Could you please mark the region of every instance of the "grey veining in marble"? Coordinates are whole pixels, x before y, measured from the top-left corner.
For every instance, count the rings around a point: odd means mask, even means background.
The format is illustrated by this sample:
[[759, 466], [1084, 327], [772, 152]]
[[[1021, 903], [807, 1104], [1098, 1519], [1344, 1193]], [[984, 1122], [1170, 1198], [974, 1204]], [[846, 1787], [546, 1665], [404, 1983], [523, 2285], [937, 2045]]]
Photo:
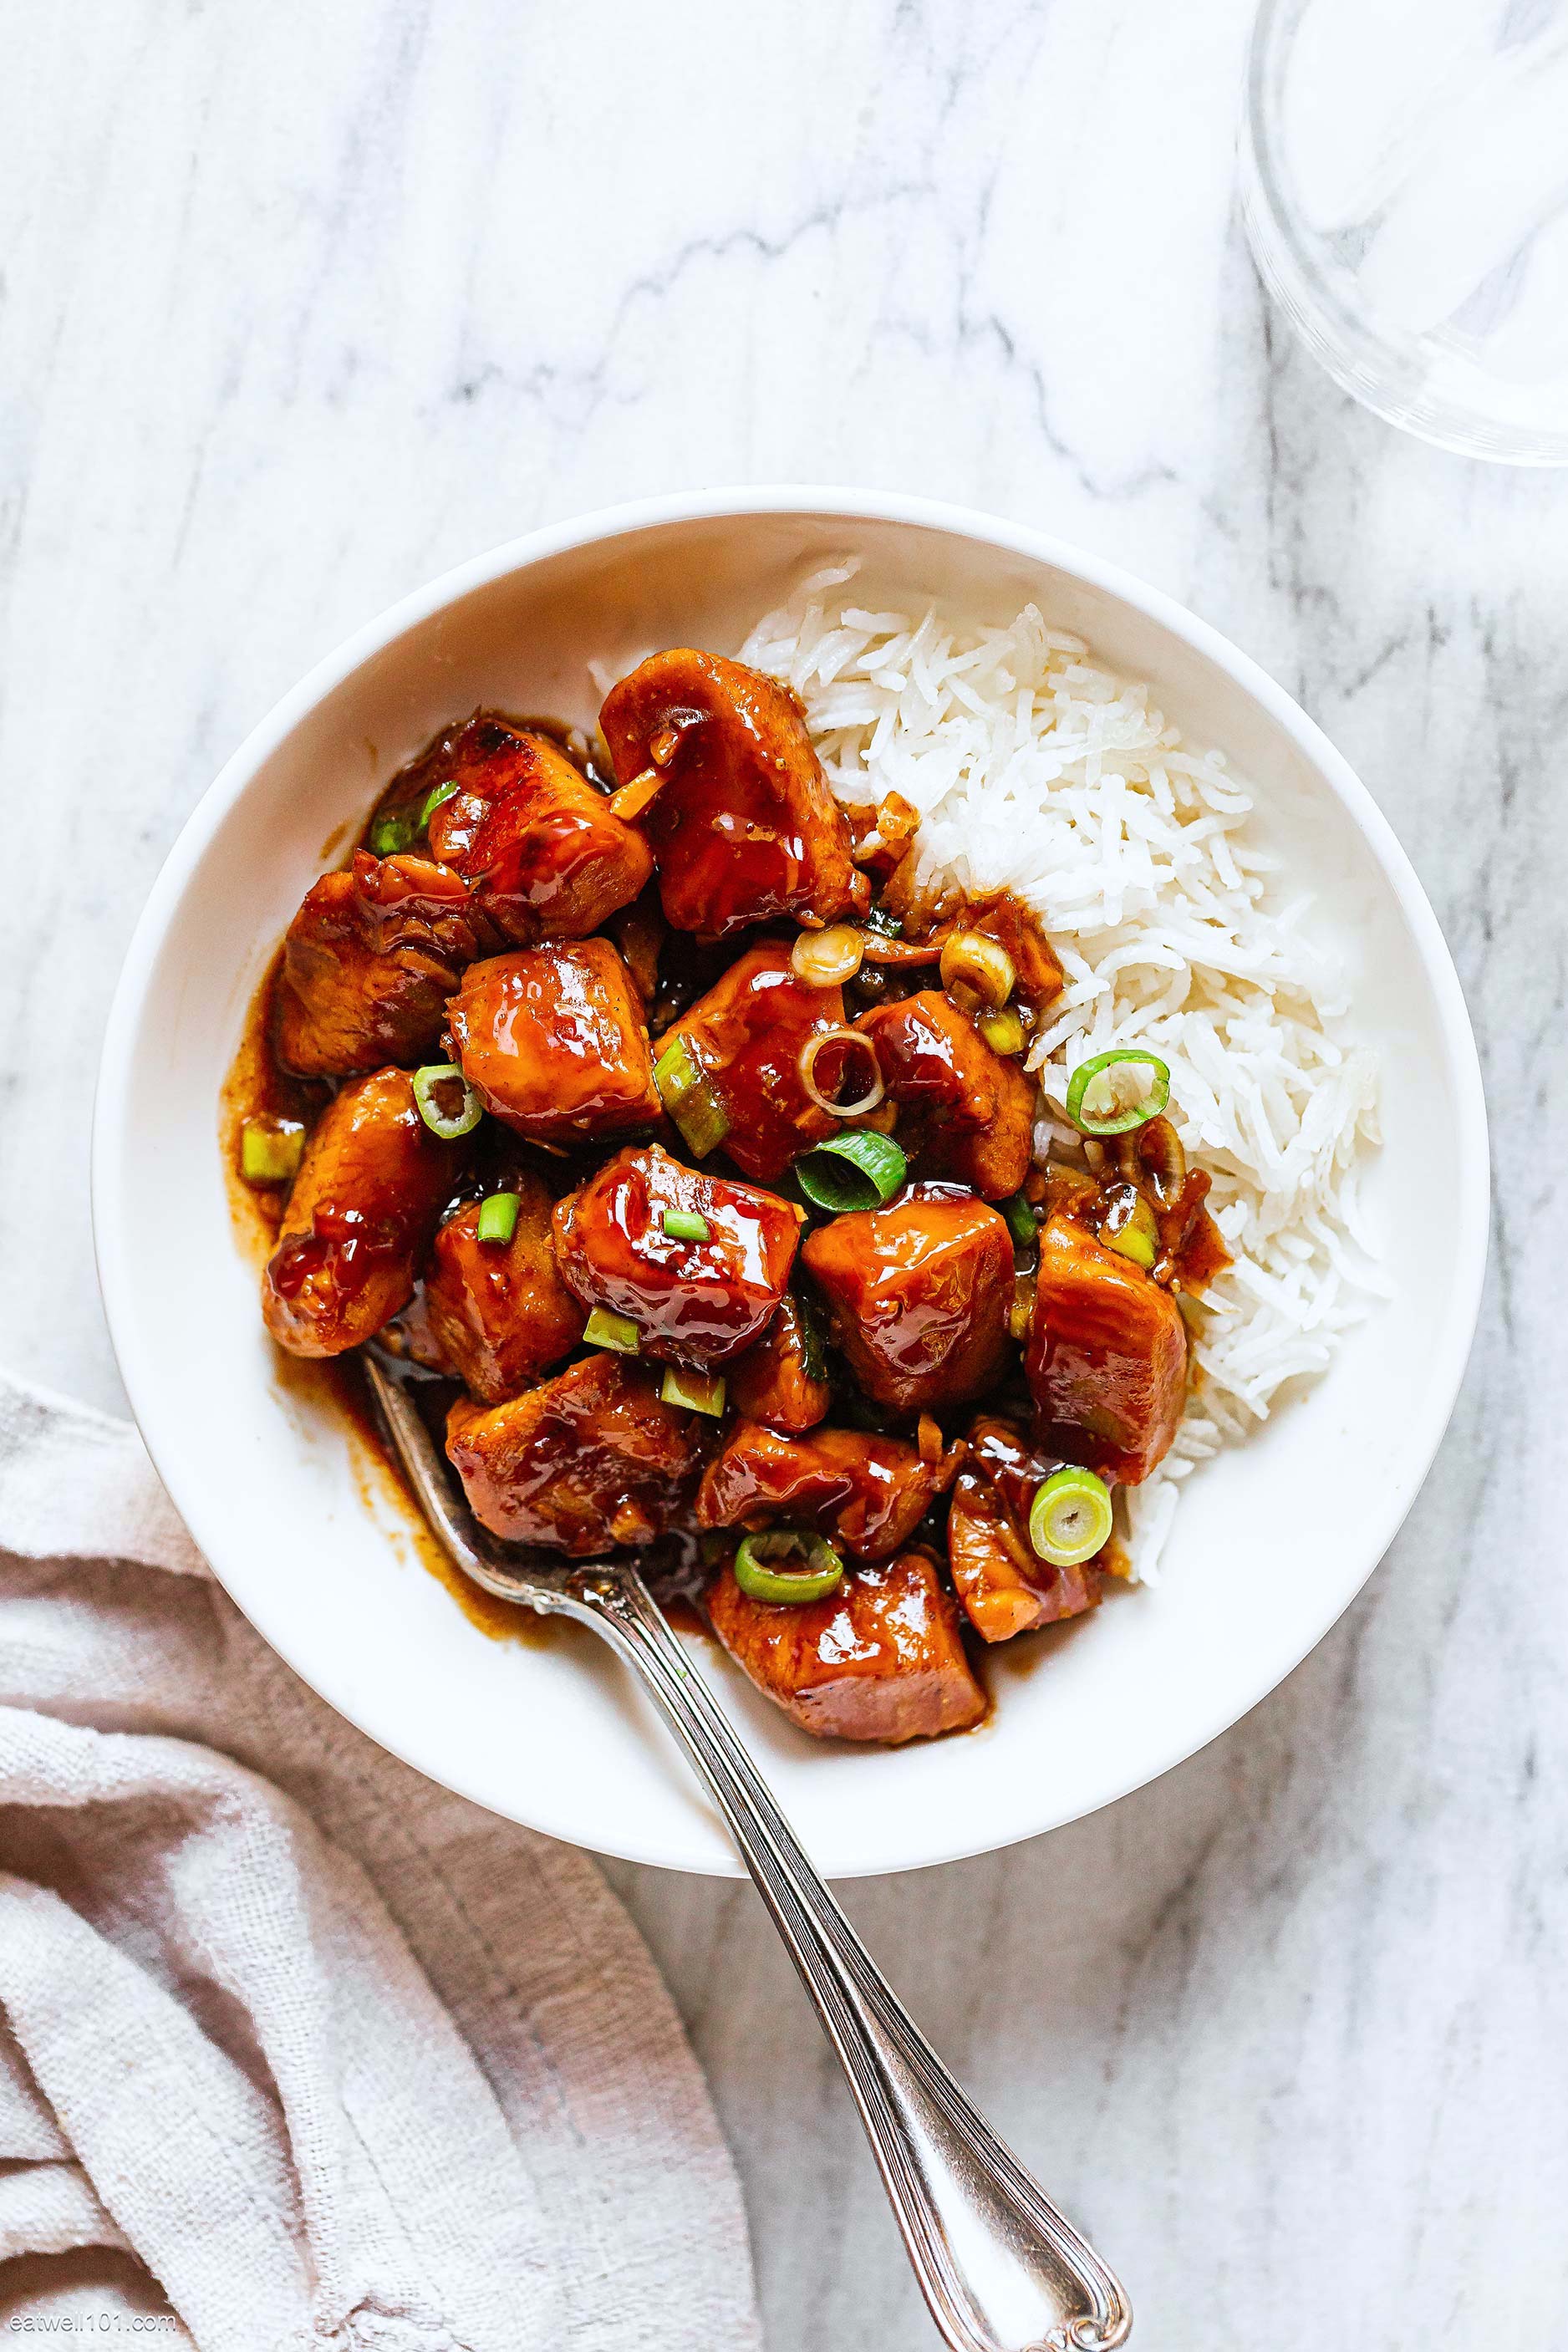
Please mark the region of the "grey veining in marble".
[[[1019, 1851], [848, 1892], [849, 1906], [941, 2046], [1131, 2282], [1146, 2352], [1414, 2352], [1568, 2344], [1568, 1503], [1564, 888], [1568, 882], [1568, 480], [1479, 469], [1401, 439], [1342, 398], [1268, 316], [1232, 217], [1230, 138], [1246, 0], [799, 0], [792, 9], [492, 0], [282, 0], [266, 8], [129, 0], [11, 12], [0, 84], [0, 767], [8, 817], [0, 1150], [8, 1360], [81, 1396], [118, 1402], [90, 1268], [85, 1158], [96, 1044], [124, 940], [162, 857], [204, 783], [273, 698], [349, 628], [443, 565], [532, 524], [632, 493], [731, 479], [860, 480], [958, 497], [1048, 526], [1154, 577], [1255, 652], [1328, 728], [1381, 798], [1434, 898], [1476, 1014], [1495, 1124], [1498, 1203], [1486, 1320], [1451, 1436], [1408, 1526], [1362, 1601], [1287, 1685], [1202, 1757], [1108, 1813]], [[930, 2341], [843, 2095], [748, 1891], [615, 1868], [682, 2002], [744, 2171], [773, 2352], [892, 2352]]]

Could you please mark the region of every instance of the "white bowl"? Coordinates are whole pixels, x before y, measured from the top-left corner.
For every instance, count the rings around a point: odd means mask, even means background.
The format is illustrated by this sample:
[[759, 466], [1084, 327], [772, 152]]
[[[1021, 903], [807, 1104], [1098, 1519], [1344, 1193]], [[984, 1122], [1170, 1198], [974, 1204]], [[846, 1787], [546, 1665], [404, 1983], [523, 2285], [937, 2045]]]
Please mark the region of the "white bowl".
[[359, 633], [286, 698], [230, 761], [184, 829], [137, 927], [109, 1023], [96, 1115], [92, 1193], [100, 1276], [115, 1350], [142, 1434], [177, 1506], [228, 1592], [293, 1667], [346, 1717], [422, 1771], [503, 1814], [601, 1852], [704, 1873], [738, 1872], [719, 1821], [624, 1671], [589, 1639], [489, 1640], [419, 1561], [395, 1506], [367, 1480], [339, 1415], [277, 1359], [259, 1321], [255, 1265], [235, 1243], [217, 1142], [217, 1097], [254, 990], [335, 828], [360, 818], [378, 782], [450, 717], [483, 704], [588, 719], [599, 701], [585, 664], [683, 641], [731, 650], [806, 564], [851, 549], [864, 559], [868, 586], [1005, 620], [1028, 598], [1140, 678], [1195, 742], [1218, 745], [1258, 787], [1267, 823], [1352, 960], [1356, 1024], [1383, 1058], [1384, 1144], [1365, 1193], [1397, 1288], [1312, 1389], [1188, 1485], [1158, 1589], [1121, 1593], [1079, 1625], [991, 1653], [994, 1716], [977, 1734], [896, 1752], [816, 1746], [758, 1696], [714, 1649], [692, 1637], [819, 1865], [831, 1876], [904, 1869], [1007, 1844], [1100, 1807], [1188, 1757], [1270, 1690], [1329, 1629], [1367, 1578], [1405, 1515], [1444, 1433], [1472, 1335], [1484, 1263], [1489, 1194], [1484, 1110], [1476, 1051], [1457, 978], [1428, 903], [1380, 811], [1325, 738], [1251, 661], [1167, 598], [1094, 559], [1014, 524], [910, 498], [791, 489], [662, 500], [531, 534], [444, 577]]

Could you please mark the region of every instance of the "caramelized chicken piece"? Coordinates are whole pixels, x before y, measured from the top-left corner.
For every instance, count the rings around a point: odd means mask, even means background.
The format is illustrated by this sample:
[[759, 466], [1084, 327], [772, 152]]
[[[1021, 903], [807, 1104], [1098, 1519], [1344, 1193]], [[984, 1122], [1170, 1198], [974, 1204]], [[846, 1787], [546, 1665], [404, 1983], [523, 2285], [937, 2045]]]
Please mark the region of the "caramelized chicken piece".
[[1005, 1359], [1015, 1282], [1012, 1240], [1002, 1216], [973, 1197], [938, 1183], [913, 1186], [886, 1208], [839, 1216], [807, 1235], [801, 1255], [830, 1312], [832, 1335], [861, 1387], [875, 1402], [901, 1412], [937, 1409], [972, 1400], [998, 1377]]
[[986, 1703], [963, 1644], [957, 1610], [927, 1554], [911, 1550], [885, 1564], [857, 1566], [831, 1595], [816, 1602], [785, 1605], [758, 1601], [742, 1592], [727, 1566], [707, 1598], [714, 1633], [754, 1684], [813, 1736], [893, 1744], [970, 1727], [984, 1717]]
[[[729, 1123], [722, 1148], [742, 1172], [761, 1182], [775, 1182], [797, 1156], [837, 1130], [839, 1124], [807, 1095], [799, 1071], [800, 1054], [812, 1036], [844, 1026], [843, 993], [837, 986], [810, 987], [795, 973], [787, 946], [770, 942], [747, 950], [660, 1041], [662, 1054], [675, 1038], [682, 1039]], [[820, 1053], [814, 1076], [819, 1089], [829, 1095], [834, 1048]]]
[[1105, 1247], [1070, 1219], [1057, 1214], [1041, 1230], [1037, 1298], [1026, 1356], [1038, 1439], [1108, 1478], [1133, 1485], [1147, 1477], [1169, 1449], [1184, 1407], [1188, 1347], [1181, 1314], [1170, 1294], [1122, 1255]]
[[637, 896], [651, 871], [651, 855], [640, 833], [611, 813], [607, 802], [548, 736], [521, 730], [493, 713], [480, 712], [438, 737], [395, 786], [398, 800], [415, 814], [436, 790], [451, 783], [457, 787], [428, 817], [430, 854], [470, 882], [476, 902], [504, 939], [530, 946], [542, 940], [584, 938]]
[[616, 1133], [657, 1120], [660, 1111], [639, 1005], [623, 961], [607, 940], [595, 939], [501, 955], [470, 966], [447, 1012], [451, 1034], [464, 1074], [492, 1114], [520, 1134], [549, 1143]]
[[740, 1416], [786, 1434], [800, 1434], [825, 1420], [831, 1402], [831, 1388], [821, 1375], [820, 1356], [798, 1300], [786, 1295], [761, 1339], [732, 1364], [729, 1376], [729, 1402]]
[[363, 851], [355, 854], [351, 870], [325, 875], [310, 888], [289, 929], [275, 1003], [275, 1045], [283, 1066], [304, 1076], [354, 1074], [395, 1063], [412, 1066], [431, 1058], [462, 969], [484, 950], [487, 927], [472, 904], [466, 882], [445, 867], [405, 855], [378, 860]]
[[461, 1379], [474, 1396], [491, 1405], [516, 1396], [580, 1342], [586, 1315], [558, 1276], [552, 1237], [552, 1198], [537, 1172], [521, 1169], [508, 1175], [505, 1189], [518, 1194], [518, 1215], [511, 1239], [504, 1244], [479, 1240], [479, 1201], [469, 1202], [444, 1223], [437, 1234], [424, 1291], [424, 1323], [441, 1364]]
[[336, 1355], [366, 1340], [406, 1304], [413, 1291], [416, 1270], [465, 1163], [467, 1143], [440, 1141], [423, 1123], [406, 1072], [390, 1067], [348, 1083], [327, 1108], [309, 1139], [282, 1217], [279, 1244], [262, 1276], [263, 1313], [271, 1336], [290, 1353], [315, 1358]]
[[[783, 1297], [798, 1245], [803, 1213], [777, 1196], [688, 1168], [656, 1145], [622, 1151], [554, 1209], [554, 1248], [562, 1276], [587, 1307], [605, 1307], [637, 1325], [641, 1355], [703, 1366], [717, 1365], [747, 1347], [763, 1332]], [[668, 1228], [699, 1219], [707, 1231], [697, 1238]]]
[[855, 1024], [876, 1045], [888, 1096], [899, 1106], [899, 1133], [925, 1174], [949, 1176], [994, 1201], [1018, 1191], [1030, 1163], [1037, 1087], [1016, 1061], [996, 1055], [942, 991], [924, 990], [901, 1001], [879, 1005], [860, 1015]]
[[601, 709], [600, 726], [623, 788], [649, 771], [662, 779], [641, 820], [657, 856], [662, 908], [671, 926], [716, 939], [759, 921], [785, 915], [825, 924], [868, 904], [869, 886], [851, 862], [849, 832], [820, 769], [799, 710], [789, 694], [773, 679], [728, 660], [689, 648], [656, 653], [614, 688]]
[[1098, 1559], [1078, 1567], [1053, 1567], [1037, 1555], [1027, 1537], [1029, 1513], [1037, 1486], [1061, 1465], [1058, 1456], [1036, 1450], [1023, 1432], [1003, 1419], [981, 1416], [969, 1433], [968, 1450], [955, 1483], [947, 1531], [950, 1572], [960, 1601], [975, 1630], [991, 1643], [1081, 1613], [1098, 1605], [1104, 1577]]
[[464, 1399], [452, 1405], [447, 1423], [447, 1453], [461, 1476], [470, 1507], [483, 1526], [503, 1539], [538, 1544], [581, 1558], [610, 1547], [644, 1545], [667, 1530], [684, 1507], [699, 1458], [700, 1418], [661, 1402], [652, 1371], [608, 1353], [596, 1351], [524, 1395], [487, 1409]]
[[753, 1530], [774, 1523], [805, 1527], [828, 1537], [866, 1559], [885, 1558], [903, 1546], [932, 1501], [950, 1483], [959, 1459], [956, 1452], [924, 1461], [915, 1447], [897, 1439], [826, 1427], [793, 1441], [752, 1422], [740, 1421], [705, 1473], [697, 1498], [697, 1520], [705, 1528], [741, 1525]]

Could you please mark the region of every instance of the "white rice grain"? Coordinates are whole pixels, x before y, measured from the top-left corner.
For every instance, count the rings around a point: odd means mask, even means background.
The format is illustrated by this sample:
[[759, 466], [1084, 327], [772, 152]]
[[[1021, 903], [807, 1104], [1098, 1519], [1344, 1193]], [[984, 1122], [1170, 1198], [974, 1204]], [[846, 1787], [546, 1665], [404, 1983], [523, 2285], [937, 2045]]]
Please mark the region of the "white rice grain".
[[845, 803], [876, 803], [896, 791], [919, 812], [919, 877], [977, 892], [1011, 889], [1036, 911], [1061, 958], [1068, 982], [1030, 1055], [1045, 1097], [1037, 1148], [1076, 1157], [1078, 1148], [1061, 1115], [1072, 1066], [1111, 1044], [1147, 1043], [1172, 1067], [1172, 1115], [1186, 1150], [1215, 1180], [1210, 1205], [1235, 1260], [1205, 1293], [1186, 1416], [1165, 1464], [1125, 1501], [1134, 1574], [1152, 1580], [1185, 1476], [1265, 1419], [1284, 1382], [1321, 1373], [1341, 1338], [1385, 1291], [1357, 1194], [1361, 1165], [1376, 1139], [1376, 1072], [1371, 1055], [1330, 1034], [1343, 1007], [1342, 981], [1310, 939], [1309, 902], [1274, 897], [1277, 856], [1249, 835], [1254, 795], [1217, 753], [1188, 746], [1152, 704], [1149, 687], [1114, 676], [1031, 604], [1006, 628], [964, 626], [939, 611], [868, 610], [845, 593], [858, 567], [849, 560], [823, 568], [753, 630], [739, 658], [786, 681], [800, 697], [825, 772]]

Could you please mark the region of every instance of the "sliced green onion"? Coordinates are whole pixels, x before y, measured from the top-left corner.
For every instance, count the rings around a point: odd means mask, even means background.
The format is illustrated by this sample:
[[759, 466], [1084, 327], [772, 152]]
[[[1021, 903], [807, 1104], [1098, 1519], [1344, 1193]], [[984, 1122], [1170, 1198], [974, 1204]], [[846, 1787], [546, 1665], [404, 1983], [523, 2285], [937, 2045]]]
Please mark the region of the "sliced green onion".
[[305, 1131], [302, 1122], [254, 1117], [245, 1121], [241, 1135], [241, 1172], [247, 1181], [255, 1184], [269, 1185], [289, 1182], [298, 1170], [304, 1148]]
[[827, 1370], [822, 1328], [814, 1308], [804, 1296], [796, 1292], [791, 1294], [799, 1339], [802, 1365], [807, 1379], [817, 1381], [826, 1381]]
[[1106, 1483], [1088, 1468], [1068, 1466], [1059, 1469], [1039, 1486], [1032, 1501], [1028, 1527], [1030, 1541], [1037, 1555], [1052, 1566], [1064, 1568], [1080, 1565], [1100, 1549], [1111, 1533], [1113, 1518], [1111, 1497]]
[[996, 1010], [1006, 1003], [1016, 985], [1016, 972], [1013, 959], [1002, 944], [981, 931], [961, 930], [951, 934], [942, 947], [938, 970], [944, 988], [951, 992], [957, 986], [972, 988], [985, 1005]]
[[879, 904], [871, 908], [862, 919], [862, 929], [889, 939], [902, 938], [903, 921]]
[[708, 1220], [698, 1213], [667, 1209], [662, 1215], [662, 1228], [666, 1236], [674, 1239], [700, 1243], [707, 1240], [710, 1234]]
[[804, 1195], [816, 1207], [834, 1213], [868, 1210], [887, 1202], [900, 1189], [906, 1180], [908, 1164], [904, 1151], [894, 1139], [870, 1129], [862, 1129], [830, 1139], [794, 1161], [794, 1171]]
[[685, 1037], [674, 1035], [655, 1065], [654, 1081], [665, 1108], [694, 1155], [701, 1159], [718, 1146], [729, 1130], [729, 1118]]
[[398, 855], [409, 848], [418, 829], [416, 823], [406, 812], [388, 812], [375, 819], [369, 836], [369, 846], [373, 854], [380, 857]]
[[1016, 1244], [1022, 1248], [1034, 1247], [1038, 1237], [1038, 1223], [1035, 1211], [1024, 1193], [1020, 1191], [995, 1204], [1005, 1222]]
[[639, 1334], [637, 1325], [629, 1318], [607, 1309], [595, 1307], [590, 1314], [584, 1328], [584, 1339], [587, 1344], [626, 1354], [637, 1354], [639, 1348]]
[[983, 1017], [978, 1024], [980, 1034], [994, 1053], [1005, 1057], [1016, 1056], [1022, 1052], [1026, 1040], [1026, 1034], [1019, 1014], [1009, 1006]]
[[[456, 1139], [472, 1132], [482, 1114], [482, 1099], [454, 1064], [425, 1066], [413, 1074], [411, 1082], [416, 1106], [426, 1126], [441, 1139]], [[462, 1089], [462, 1101], [455, 1111], [443, 1110], [438, 1091], [450, 1092], [455, 1087]]]
[[[826, 1538], [805, 1530], [780, 1528], [743, 1538], [736, 1552], [732, 1569], [739, 1588], [755, 1601], [795, 1606], [823, 1599], [837, 1587], [845, 1573], [842, 1557]], [[792, 1568], [781, 1564], [793, 1559], [800, 1564]]]
[[417, 822], [418, 829], [426, 828], [434, 814], [448, 800], [458, 793], [458, 785], [456, 781], [448, 781], [433, 788], [422, 806]]
[[487, 1197], [481, 1202], [477, 1226], [477, 1239], [480, 1244], [510, 1244], [515, 1233], [520, 1207], [520, 1194], [503, 1192]]
[[1152, 1270], [1159, 1254], [1159, 1227], [1153, 1211], [1142, 1193], [1131, 1186], [1118, 1192], [1098, 1234], [1100, 1242], [1146, 1270]]
[[[1067, 1101], [1067, 1117], [1084, 1133], [1096, 1136], [1121, 1134], [1139, 1127], [1163, 1112], [1171, 1092], [1169, 1066], [1146, 1048], [1116, 1048], [1092, 1057], [1079, 1066], [1072, 1074]], [[1141, 1091], [1132, 1095], [1124, 1080], [1109, 1075], [1116, 1069], [1125, 1069], [1128, 1077], [1135, 1079], [1138, 1070], [1145, 1073]]]
[[716, 1417], [721, 1416], [725, 1408], [726, 1383], [722, 1376], [701, 1373], [690, 1369], [671, 1366], [664, 1371], [660, 1391], [662, 1402]]

